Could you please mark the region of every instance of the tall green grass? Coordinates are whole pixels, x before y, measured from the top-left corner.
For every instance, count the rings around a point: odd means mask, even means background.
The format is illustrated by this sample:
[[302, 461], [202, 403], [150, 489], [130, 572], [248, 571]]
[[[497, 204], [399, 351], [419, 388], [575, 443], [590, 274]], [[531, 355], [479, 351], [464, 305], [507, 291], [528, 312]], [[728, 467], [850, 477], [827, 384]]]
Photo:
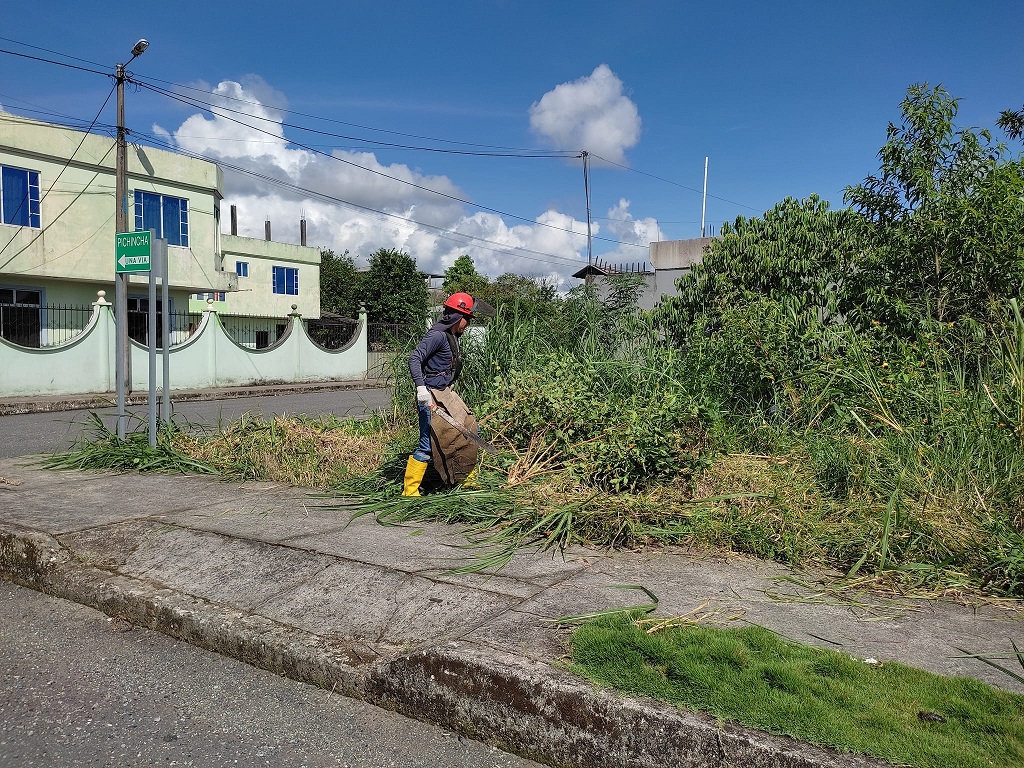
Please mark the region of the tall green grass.
[[[576, 541], [616, 546], [663, 542], [734, 549], [792, 564], [832, 567], [853, 578], [934, 591], [984, 590], [992, 594], [1024, 597], [1023, 435], [1024, 323], [1015, 303], [995, 345], [979, 343], [973, 328], [928, 327], [917, 340], [896, 340], [881, 326], [866, 332], [801, 323], [762, 300], [724, 314], [723, 325], [692, 330], [682, 346], [650, 315], [635, 308], [635, 287], [623, 282], [603, 299], [585, 288], [549, 301], [506, 302], [481, 336], [465, 339], [467, 365], [459, 390], [476, 411], [486, 435], [506, 450], [489, 464], [519, 494], [528, 486], [534, 523], [556, 514], [562, 543]], [[527, 540], [499, 524], [519, 545]]]

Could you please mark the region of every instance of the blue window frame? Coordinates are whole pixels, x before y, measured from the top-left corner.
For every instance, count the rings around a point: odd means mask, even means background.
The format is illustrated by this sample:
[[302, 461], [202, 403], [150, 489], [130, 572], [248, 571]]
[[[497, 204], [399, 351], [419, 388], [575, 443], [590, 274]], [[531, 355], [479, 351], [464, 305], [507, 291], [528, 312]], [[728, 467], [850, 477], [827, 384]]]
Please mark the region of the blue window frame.
[[40, 205], [39, 172], [7, 166], [0, 166], [0, 223], [12, 225], [40, 228]]
[[298, 295], [298, 269], [278, 266], [273, 266], [272, 270], [273, 282], [273, 293], [277, 294]]
[[135, 231], [154, 230], [157, 238], [166, 238], [169, 245], [188, 247], [189, 241], [188, 203], [187, 199], [136, 190], [134, 196], [135, 220]]
[[236, 261], [236, 273], [238, 277], [249, 277], [249, 263], [245, 261]]

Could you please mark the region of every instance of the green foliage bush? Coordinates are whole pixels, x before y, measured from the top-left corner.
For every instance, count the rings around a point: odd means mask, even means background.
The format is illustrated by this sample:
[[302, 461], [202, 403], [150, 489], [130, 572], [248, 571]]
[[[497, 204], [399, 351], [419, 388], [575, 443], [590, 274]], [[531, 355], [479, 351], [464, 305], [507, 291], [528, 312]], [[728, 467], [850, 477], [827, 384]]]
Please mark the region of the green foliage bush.
[[625, 361], [604, 361], [553, 354], [526, 370], [518, 368], [495, 379], [490, 399], [482, 406], [491, 416], [489, 427], [521, 451], [528, 450], [537, 436], [541, 445], [534, 443], [533, 450], [543, 449], [582, 484], [615, 492], [635, 492], [692, 471], [699, 463], [703, 433], [696, 413], [688, 407], [678, 384], [666, 379], [663, 387], [638, 393], [634, 389], [636, 371]]
[[380, 249], [369, 257], [369, 269], [361, 278], [363, 298], [370, 322], [391, 324], [422, 325], [427, 314], [427, 292], [424, 280], [416, 265], [415, 261], [409, 254], [391, 249]]

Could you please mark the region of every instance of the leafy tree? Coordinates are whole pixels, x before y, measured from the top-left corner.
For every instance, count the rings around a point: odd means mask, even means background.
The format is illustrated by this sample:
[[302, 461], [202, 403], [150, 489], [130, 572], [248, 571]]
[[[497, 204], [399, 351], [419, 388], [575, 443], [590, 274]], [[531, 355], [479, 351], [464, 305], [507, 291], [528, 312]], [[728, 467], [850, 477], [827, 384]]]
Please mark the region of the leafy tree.
[[863, 239], [863, 220], [848, 210], [830, 211], [828, 203], [813, 195], [804, 201], [787, 198], [759, 218], [738, 217], [732, 224], [723, 223], [721, 238], [710, 242], [701, 261], [677, 281], [678, 296], [666, 298], [656, 310], [656, 316], [676, 340], [681, 342], [700, 317], [713, 326], [718, 325], [723, 314], [760, 297], [780, 303], [792, 316], [797, 326], [820, 322], [829, 323], [838, 320], [845, 281], [849, 266]]
[[422, 325], [426, 322], [428, 301], [426, 284], [423, 274], [418, 270], [415, 260], [408, 254], [394, 249], [380, 249], [369, 257], [369, 269], [364, 276], [363, 289], [364, 299], [370, 322], [415, 325]]
[[483, 294], [488, 284], [488, 279], [477, 272], [472, 258], [465, 254], [458, 257], [452, 265], [444, 273], [443, 291], [447, 294], [463, 291], [477, 298]]
[[321, 309], [322, 313], [330, 313], [355, 318], [362, 300], [362, 273], [358, 272], [353, 261], [347, 251], [341, 255], [335, 255], [332, 250], [323, 250], [321, 254], [320, 275]]
[[997, 123], [1011, 139], [1019, 139], [1024, 137], [1024, 106], [1019, 110], [1006, 110], [1001, 113]]
[[498, 307], [505, 303], [517, 302], [543, 303], [553, 301], [557, 294], [556, 287], [542, 279], [511, 273], [504, 273], [489, 284], [483, 292], [483, 298], [493, 306]]
[[883, 323], [902, 336], [912, 337], [928, 322], [950, 323], [965, 320], [982, 324], [998, 320], [1000, 299], [1018, 294], [1024, 275], [1024, 178], [1020, 161], [1005, 161], [1003, 146], [993, 143], [989, 131], [956, 128], [954, 121], [959, 104], [941, 86], [912, 85], [902, 103], [902, 123], [888, 126], [888, 140], [879, 152], [881, 169], [858, 186], [847, 188], [845, 198], [873, 224], [871, 246], [856, 263], [850, 286], [850, 300], [854, 313]]

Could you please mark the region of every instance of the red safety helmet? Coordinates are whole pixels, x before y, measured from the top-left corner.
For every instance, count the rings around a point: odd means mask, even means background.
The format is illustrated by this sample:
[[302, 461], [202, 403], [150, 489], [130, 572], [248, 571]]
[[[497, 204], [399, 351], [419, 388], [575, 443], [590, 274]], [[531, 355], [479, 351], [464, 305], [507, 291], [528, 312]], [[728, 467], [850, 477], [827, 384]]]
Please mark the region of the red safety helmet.
[[444, 306], [454, 310], [469, 317], [474, 317], [473, 310], [476, 304], [476, 302], [472, 296], [464, 292], [455, 292], [444, 302]]

